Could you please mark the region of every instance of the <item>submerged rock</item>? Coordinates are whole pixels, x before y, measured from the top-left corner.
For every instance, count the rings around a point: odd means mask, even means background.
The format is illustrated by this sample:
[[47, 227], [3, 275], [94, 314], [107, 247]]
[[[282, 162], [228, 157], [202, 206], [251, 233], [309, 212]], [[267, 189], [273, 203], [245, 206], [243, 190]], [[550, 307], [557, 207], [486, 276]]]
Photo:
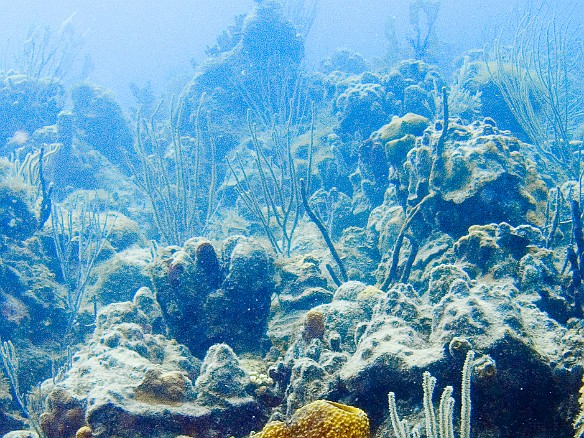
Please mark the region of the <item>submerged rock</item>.
[[67, 370], [62, 381], [55, 383], [50, 379], [43, 384], [43, 391], [49, 391], [49, 405], [41, 420], [42, 429], [48, 437], [72, 438], [82, 426], [87, 425], [94, 438], [125, 437], [174, 437], [178, 435], [195, 436], [202, 438], [247, 434], [253, 428], [258, 428], [267, 418], [259, 404], [247, 391], [250, 382], [248, 374], [239, 364], [239, 360], [231, 348], [223, 343], [211, 347], [203, 362], [193, 357], [185, 346], [151, 332], [154, 321], [147, 315], [149, 306], [146, 291], [141, 289], [134, 301], [112, 304], [102, 309], [98, 316], [96, 329], [89, 343], [74, 355], [71, 369]]
[[196, 381], [197, 391], [197, 402], [203, 405], [211, 407], [214, 406], [251, 403], [252, 399], [246, 391], [246, 384], [250, 382], [245, 372], [240, 364], [238, 358], [232, 349], [227, 344], [216, 344], [209, 349], [201, 367], [201, 374]]
[[33, 189], [20, 178], [13, 176], [13, 167], [11, 163], [4, 159], [0, 158], [0, 236], [4, 239], [24, 240], [32, 236], [38, 227], [38, 221], [31, 200], [29, 192]]

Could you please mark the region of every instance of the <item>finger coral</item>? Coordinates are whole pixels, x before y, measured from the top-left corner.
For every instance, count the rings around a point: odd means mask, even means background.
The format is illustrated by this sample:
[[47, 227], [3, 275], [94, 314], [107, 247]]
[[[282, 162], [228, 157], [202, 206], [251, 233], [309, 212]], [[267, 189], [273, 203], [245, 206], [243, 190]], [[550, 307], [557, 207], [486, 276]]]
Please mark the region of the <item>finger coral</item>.
[[259, 434], [252, 435], [253, 438], [360, 438], [369, 437], [369, 421], [367, 415], [361, 409], [334, 402], [323, 400], [318, 400], [299, 409], [292, 417], [291, 421], [287, 424], [279, 421], [268, 423]]

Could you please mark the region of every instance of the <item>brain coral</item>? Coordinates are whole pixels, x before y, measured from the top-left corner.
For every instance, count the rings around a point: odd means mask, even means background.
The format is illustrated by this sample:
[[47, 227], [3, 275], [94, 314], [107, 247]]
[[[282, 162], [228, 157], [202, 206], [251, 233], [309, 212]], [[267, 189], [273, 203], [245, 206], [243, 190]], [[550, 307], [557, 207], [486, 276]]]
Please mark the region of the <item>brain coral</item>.
[[287, 424], [280, 422], [269, 422], [259, 434], [251, 435], [255, 438], [368, 438], [370, 434], [368, 416], [361, 410], [354, 407], [324, 400], [318, 400], [299, 409], [292, 417], [291, 421]]

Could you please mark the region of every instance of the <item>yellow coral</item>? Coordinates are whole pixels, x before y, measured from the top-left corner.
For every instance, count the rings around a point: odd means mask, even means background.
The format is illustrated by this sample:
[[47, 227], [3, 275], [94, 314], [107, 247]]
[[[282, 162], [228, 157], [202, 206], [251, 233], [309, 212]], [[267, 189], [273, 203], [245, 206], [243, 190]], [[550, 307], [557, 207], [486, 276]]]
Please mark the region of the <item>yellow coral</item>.
[[368, 417], [362, 410], [358, 408], [324, 400], [318, 400], [299, 409], [293, 416], [289, 424], [278, 422], [268, 423], [260, 433], [252, 436], [256, 438], [368, 438], [370, 434]]
[[357, 298], [358, 302], [359, 301], [367, 300], [373, 298], [379, 299], [378, 298], [385, 294], [382, 291], [376, 287], [372, 286], [366, 286], [362, 291], [358, 293]]
[[252, 438], [293, 438], [291, 432], [286, 424], [280, 421], [274, 421], [267, 424], [259, 434], [252, 434]]
[[91, 438], [92, 436], [92, 429], [88, 426], [82, 426], [76, 433], [76, 438]]

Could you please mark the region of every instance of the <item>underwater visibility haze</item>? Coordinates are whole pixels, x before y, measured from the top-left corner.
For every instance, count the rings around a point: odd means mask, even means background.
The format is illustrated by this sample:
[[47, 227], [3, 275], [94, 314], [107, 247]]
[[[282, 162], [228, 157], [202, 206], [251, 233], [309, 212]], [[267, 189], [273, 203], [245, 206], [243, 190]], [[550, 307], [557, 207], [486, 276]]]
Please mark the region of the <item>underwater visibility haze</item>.
[[125, 2], [1, 0], [0, 11], [0, 436], [7, 438], [180, 438], [455, 438], [520, 437], [555, 438], [584, 437], [584, 240], [582, 203], [584, 116], [584, 13], [580, 2], [413, 0], [309, 0]]

